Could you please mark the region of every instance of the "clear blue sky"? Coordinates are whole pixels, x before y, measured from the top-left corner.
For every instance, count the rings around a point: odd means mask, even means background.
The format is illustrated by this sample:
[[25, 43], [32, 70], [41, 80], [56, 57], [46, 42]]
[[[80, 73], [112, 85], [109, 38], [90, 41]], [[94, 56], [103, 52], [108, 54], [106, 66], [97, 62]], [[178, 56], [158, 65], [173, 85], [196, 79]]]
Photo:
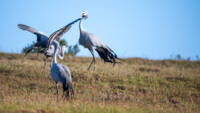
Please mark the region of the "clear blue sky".
[[[17, 24], [22, 23], [33, 27], [49, 35], [56, 30], [67, 24], [73, 20], [81, 16], [82, 11], [88, 11], [89, 18], [83, 22], [84, 28], [98, 36], [108, 45], [121, 57], [144, 57], [154, 59], [160, 59], [169, 58], [171, 54], [180, 54], [184, 57], [195, 57], [196, 55], [200, 55], [200, 0], [97, 0], [32, 0], [1, 0], [0, 15], [0, 52], [8, 52], [21, 53], [22, 48], [36, 39], [33, 34], [23, 31], [17, 28]], [[68, 33], [65, 34], [63, 38], [71, 45], [78, 43], [79, 33], [78, 24], [75, 24]], [[79, 56], [91, 56], [88, 50], [82, 47]]]

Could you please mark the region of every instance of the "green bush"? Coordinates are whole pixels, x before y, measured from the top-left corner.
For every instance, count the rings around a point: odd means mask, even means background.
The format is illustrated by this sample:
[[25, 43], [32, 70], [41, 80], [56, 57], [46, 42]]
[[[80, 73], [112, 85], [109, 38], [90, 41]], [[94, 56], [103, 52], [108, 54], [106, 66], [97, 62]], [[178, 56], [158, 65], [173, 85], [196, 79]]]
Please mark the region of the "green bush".
[[[68, 45], [67, 41], [65, 40], [60, 40], [60, 45], [64, 45], [69, 48], [67, 50], [66, 52], [65, 50], [65, 54], [68, 55], [76, 56], [78, 52], [79, 54], [80, 50], [78, 44], [72, 45]], [[33, 45], [37, 42], [32, 42], [32, 44], [29, 44], [22, 49], [22, 53], [25, 53], [29, 48], [33, 47]], [[35, 53], [38, 51], [36, 49], [32, 49], [31, 53]], [[44, 49], [45, 48], [41, 48], [40, 51], [43, 51]]]
[[[22, 49], [22, 53], [24, 53], [29, 49], [32, 47], [33, 47], [33, 46], [36, 42], [33, 41], [31, 44], [29, 44]], [[31, 53], [34, 53], [38, 51], [34, 49], [32, 49]]]

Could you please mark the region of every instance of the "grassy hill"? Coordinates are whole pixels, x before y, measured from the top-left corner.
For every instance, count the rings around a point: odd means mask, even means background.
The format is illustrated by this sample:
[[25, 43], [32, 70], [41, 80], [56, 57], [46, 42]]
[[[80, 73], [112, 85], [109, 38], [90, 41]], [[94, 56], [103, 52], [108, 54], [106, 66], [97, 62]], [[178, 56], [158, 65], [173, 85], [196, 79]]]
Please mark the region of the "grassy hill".
[[67, 65], [71, 70], [75, 95], [72, 100], [63, 100], [62, 95], [62, 85], [59, 83], [59, 100], [57, 103], [55, 94], [56, 90], [55, 84], [52, 80], [50, 74], [50, 63], [47, 64], [47, 69], [43, 70], [43, 54], [38, 57], [35, 53], [24, 58], [23, 55], [0, 53], [0, 113], [16, 113], [20, 112], [27, 113], [33, 113], [37, 112], [42, 113], [58, 113], [62, 112], [71, 113], [143, 113], [200, 113], [200, 62], [194, 61], [185, 61], [163, 60], [162, 61], [133, 58], [125, 59], [125, 63], [118, 64], [114, 67], [110, 64], [105, 63], [99, 59], [97, 61], [97, 68], [95, 72], [87, 71], [87, 68], [91, 60], [90, 58], [72, 57], [66, 56], [64, 61], [58, 60], [58, 62]]

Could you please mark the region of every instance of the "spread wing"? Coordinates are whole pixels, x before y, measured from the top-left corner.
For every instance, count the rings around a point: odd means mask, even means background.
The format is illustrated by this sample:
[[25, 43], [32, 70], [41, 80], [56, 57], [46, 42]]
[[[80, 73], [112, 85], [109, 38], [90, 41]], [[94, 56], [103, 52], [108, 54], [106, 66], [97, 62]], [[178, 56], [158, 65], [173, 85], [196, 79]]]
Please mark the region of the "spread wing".
[[22, 24], [18, 24], [18, 26], [20, 29], [28, 31], [36, 35], [43, 36], [43, 37], [47, 37], [48, 39], [48, 35], [44, 34], [46, 33], [41, 32], [36, 29], [26, 25]]
[[51, 42], [51, 41], [56, 40], [59, 42], [61, 37], [65, 34], [63, 33], [67, 33], [65, 32], [69, 31], [70, 27], [71, 29], [72, 24], [73, 24], [78, 21], [82, 19], [80, 18], [79, 18], [74, 21], [68, 24], [62, 28], [58, 30], [51, 34], [48, 40], [48, 43], [47, 48], [48, 48]]

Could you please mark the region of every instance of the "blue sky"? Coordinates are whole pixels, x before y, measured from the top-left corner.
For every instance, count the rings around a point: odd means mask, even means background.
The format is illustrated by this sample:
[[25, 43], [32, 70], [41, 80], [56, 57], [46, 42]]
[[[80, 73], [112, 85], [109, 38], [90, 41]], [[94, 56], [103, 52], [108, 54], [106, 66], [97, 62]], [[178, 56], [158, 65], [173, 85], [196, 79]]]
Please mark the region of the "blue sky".
[[[1, 0], [0, 15], [1, 34], [0, 41], [0, 52], [21, 53], [22, 48], [36, 39], [34, 35], [28, 32], [25, 32], [17, 28], [17, 23], [25, 24], [33, 27], [49, 35], [56, 30], [62, 27], [75, 19], [80, 18], [82, 11], [88, 11], [89, 18], [83, 22], [83, 27], [89, 31], [95, 34], [115, 51], [119, 57], [142, 57], [154, 59], [163, 59], [168, 58], [172, 55], [179, 54], [184, 57], [195, 57], [196, 55], [200, 55], [200, 48], [199, 44], [200, 40], [200, 0], [97, 0], [57, 0]], [[78, 43], [79, 33], [78, 24], [75, 24], [68, 33], [67, 33], [62, 37], [71, 45]], [[91, 56], [88, 50], [82, 47], [79, 56]]]

